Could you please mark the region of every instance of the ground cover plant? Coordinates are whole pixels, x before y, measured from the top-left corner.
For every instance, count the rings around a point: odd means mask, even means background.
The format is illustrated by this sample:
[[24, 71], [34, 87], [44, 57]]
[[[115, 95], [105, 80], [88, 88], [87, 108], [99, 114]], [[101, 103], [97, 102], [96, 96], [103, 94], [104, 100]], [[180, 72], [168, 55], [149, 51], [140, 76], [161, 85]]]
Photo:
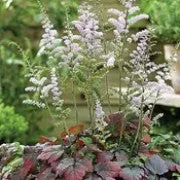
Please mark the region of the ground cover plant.
[[[166, 84], [166, 80], [170, 79], [169, 71], [166, 64], [158, 64], [150, 59], [151, 55], [155, 53], [151, 51], [154, 45], [153, 38], [153, 30], [147, 29], [135, 33], [130, 31], [131, 26], [141, 20], [149, 17], [145, 14], [138, 14], [140, 8], [134, 5], [135, 0], [121, 1], [125, 10], [111, 9], [107, 10], [109, 15], [108, 22], [102, 17], [100, 12], [98, 17], [95, 13], [93, 7], [84, 2], [79, 9], [79, 17], [76, 21], [70, 22], [67, 13], [67, 18], [66, 29], [63, 35], [60, 37], [51, 22], [44, 8], [41, 8], [44, 33], [40, 42], [40, 48], [36, 56], [46, 56], [46, 62], [43, 66], [35, 63], [31, 64], [27, 57], [27, 68], [29, 72], [26, 76], [29, 80], [29, 86], [24, 90], [29, 93], [28, 98], [23, 101], [24, 104], [31, 105], [39, 109], [47, 110], [51, 116], [52, 121], [58, 125], [64, 125], [64, 132], [60, 133], [59, 138], [40, 137], [39, 144], [32, 146], [24, 146], [17, 143], [11, 144], [5, 144], [0, 146], [0, 167], [2, 179], [55, 179], [78, 180], [86, 179], [93, 180], [111, 180], [116, 179], [129, 180], [158, 179], [178, 179], [180, 170], [179, 147], [179, 136], [175, 137], [170, 134], [158, 134], [153, 131], [153, 127], [158, 123], [158, 119], [162, 117], [162, 113], [154, 116], [153, 112], [156, 102], [164, 92], [173, 92], [172, 88]], [[118, 77], [119, 75], [118, 94], [119, 103], [117, 112], [112, 112], [108, 78], [108, 73], [115, 65], [119, 68]], [[83, 92], [86, 99], [90, 123], [88, 129], [79, 123], [76, 96], [76, 92]], [[72, 93], [70, 95], [74, 103], [74, 126], [68, 127], [67, 122], [70, 109], [64, 107], [63, 93], [67, 88], [71, 88]], [[108, 114], [104, 113], [102, 105], [104, 101], [108, 101]], [[132, 51], [127, 46], [133, 42], [137, 43], [137, 47]], [[101, 82], [105, 77], [105, 90], [101, 88]], [[109, 33], [113, 34], [113, 39], [109, 40], [108, 35]], [[124, 54], [129, 55], [129, 59], [124, 59]], [[98, 6], [103, 10], [102, 5], [97, 3]], [[122, 84], [125, 84], [127, 88], [124, 90]], [[125, 72], [126, 76], [122, 76]]]

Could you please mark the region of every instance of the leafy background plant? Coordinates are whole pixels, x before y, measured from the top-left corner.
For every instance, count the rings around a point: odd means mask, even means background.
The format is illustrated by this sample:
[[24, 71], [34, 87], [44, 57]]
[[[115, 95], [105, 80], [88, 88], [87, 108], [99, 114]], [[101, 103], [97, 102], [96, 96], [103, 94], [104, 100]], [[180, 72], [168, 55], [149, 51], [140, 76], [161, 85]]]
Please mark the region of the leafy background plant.
[[[0, 1], [0, 34], [1, 32], [0, 41], [0, 97], [6, 105], [14, 106], [15, 111], [25, 117], [29, 123], [28, 124], [29, 126], [26, 137], [26, 143], [32, 143], [38, 139], [39, 135], [43, 133], [46, 134], [49, 130], [52, 131], [52, 126], [45, 128], [40, 129], [38, 123], [42, 118], [42, 114], [34, 111], [32, 108], [26, 108], [22, 105], [22, 101], [25, 95], [24, 90], [26, 86], [27, 82], [24, 78], [26, 72], [25, 68], [27, 64], [27, 59], [32, 59], [37, 55], [38, 40], [41, 34], [40, 8], [37, 1], [27, 1], [17, 0], [11, 2], [7, 8], [6, 4], [9, 1]], [[43, 5], [48, 9], [48, 13], [52, 15], [53, 22], [58, 29], [61, 29], [65, 24], [66, 18], [66, 14], [68, 11], [70, 19], [74, 19], [77, 13], [78, 4], [76, 0], [70, 1], [43, 1]], [[23, 56], [22, 49], [26, 49], [27, 57]], [[15, 43], [10, 43], [13, 41], [18, 43], [18, 47]], [[43, 63], [42, 59], [38, 60]], [[13, 142], [13, 138], [9, 141]]]
[[180, 0], [172, 0], [174, 1], [168, 0], [165, 1], [161, 0], [150, 0], [152, 1], [146, 0], [141, 0], [140, 3], [141, 9], [142, 7], [143, 12], [147, 13], [150, 17], [150, 22], [152, 23], [149, 25], [156, 29], [155, 30], [157, 36], [160, 42], [161, 41], [169, 43], [175, 43], [179, 42], [180, 38], [180, 22], [179, 18], [180, 14], [179, 8], [180, 4]]
[[14, 107], [6, 106], [1, 102], [0, 105], [0, 141], [1, 143], [5, 142], [9, 142], [18, 141], [23, 143], [25, 135], [26, 132], [28, 128], [28, 124], [27, 120], [23, 116], [16, 113], [15, 114]]

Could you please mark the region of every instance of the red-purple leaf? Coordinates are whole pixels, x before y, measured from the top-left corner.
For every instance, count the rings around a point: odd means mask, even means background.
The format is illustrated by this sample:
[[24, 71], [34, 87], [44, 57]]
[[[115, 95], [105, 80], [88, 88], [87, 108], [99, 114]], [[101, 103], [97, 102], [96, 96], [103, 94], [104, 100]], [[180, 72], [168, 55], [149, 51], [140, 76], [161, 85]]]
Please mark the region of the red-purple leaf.
[[24, 160], [23, 167], [20, 174], [22, 175], [19, 175], [23, 178], [26, 177], [26, 176], [30, 170], [34, 167], [35, 163], [30, 159], [29, 160], [28, 158]]
[[104, 152], [106, 151], [98, 153], [97, 152], [96, 161], [98, 163], [104, 163], [112, 160], [114, 155], [110, 152]]
[[61, 146], [62, 145], [52, 145], [54, 146], [49, 146], [44, 148], [42, 152], [38, 157], [39, 160], [46, 161], [49, 163], [54, 163], [52, 162], [56, 161], [63, 155], [64, 151]]
[[106, 123], [107, 121], [108, 127], [107, 125], [108, 130], [110, 130], [112, 134], [112, 135], [117, 136], [118, 136], [121, 130], [124, 125], [124, 117], [123, 113], [118, 113], [120, 112], [112, 114], [111, 114], [105, 118]]
[[157, 155], [154, 155], [146, 161], [145, 166], [148, 170], [154, 174], [161, 175], [162, 175], [167, 172], [168, 172], [168, 168], [165, 162], [161, 157]]
[[146, 175], [144, 169], [139, 167], [124, 167], [126, 168], [122, 168], [119, 175], [122, 179], [123, 177], [123, 180], [141, 180], [146, 179]]
[[62, 176], [65, 172], [67, 168], [73, 166], [74, 164], [74, 159], [72, 158], [65, 158], [61, 160], [60, 163], [57, 164], [56, 173], [57, 174], [60, 176]]
[[169, 160], [165, 162], [167, 163], [166, 164], [169, 170], [173, 172], [177, 172], [180, 173], [180, 164], [176, 164], [176, 163], [170, 160]]
[[34, 146], [30, 147], [25, 147], [24, 152], [24, 158], [23, 156], [24, 160], [23, 165], [17, 169], [11, 174], [11, 178], [9, 179], [14, 180], [25, 179], [27, 175], [31, 173], [32, 172], [37, 170], [37, 163], [38, 165], [37, 157], [41, 152], [42, 151], [42, 147], [40, 146]]
[[56, 169], [56, 174], [57, 174], [61, 177], [63, 174], [66, 180], [79, 180], [80, 177], [82, 179], [86, 173], [87, 172], [92, 172], [93, 170], [92, 161], [85, 159], [78, 159], [76, 160], [72, 158], [65, 158], [59, 163]]
[[37, 162], [38, 164], [37, 158], [40, 153], [41, 153], [42, 149], [42, 147], [38, 147], [35, 146], [31, 147], [26, 147], [24, 150], [24, 161], [22, 169], [20, 169], [20, 176], [22, 179], [26, 177], [26, 176], [32, 169], [36, 168]]
[[52, 169], [51, 168], [47, 168], [45, 169], [37, 175], [36, 180], [55, 180], [56, 178], [56, 176], [53, 172], [52, 174]]
[[82, 180], [86, 173], [87, 172], [91, 172], [93, 171], [92, 162], [88, 160], [76, 160], [76, 161], [74, 165], [74, 166], [69, 167], [65, 173], [65, 179], [68, 180]]
[[119, 173], [121, 169], [116, 163], [108, 161], [108, 162], [103, 163], [99, 163], [96, 165], [95, 166], [95, 170], [98, 175], [105, 179], [108, 178], [114, 178], [118, 177]]

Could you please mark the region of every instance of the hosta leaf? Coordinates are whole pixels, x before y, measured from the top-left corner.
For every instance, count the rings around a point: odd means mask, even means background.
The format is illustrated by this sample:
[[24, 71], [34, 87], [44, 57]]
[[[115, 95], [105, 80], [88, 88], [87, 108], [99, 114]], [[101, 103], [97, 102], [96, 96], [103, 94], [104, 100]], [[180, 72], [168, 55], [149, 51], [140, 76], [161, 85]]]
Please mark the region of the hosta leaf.
[[123, 177], [123, 180], [144, 180], [142, 179], [146, 178], [145, 172], [143, 168], [137, 167], [124, 167], [126, 168], [122, 168], [119, 175], [122, 179]]
[[38, 174], [36, 178], [36, 180], [55, 180], [56, 178], [56, 176], [53, 172], [52, 174], [52, 169], [51, 168], [47, 168], [45, 169]]
[[42, 152], [38, 157], [39, 160], [46, 161], [49, 163], [54, 163], [52, 162], [56, 161], [63, 155], [64, 151], [61, 145], [53, 145], [51, 146], [45, 147]]
[[113, 162], [108, 161], [110, 162], [99, 163], [96, 165], [95, 166], [95, 170], [98, 175], [105, 179], [108, 178], [113, 178], [118, 177], [119, 173], [121, 169], [118, 165]]
[[97, 152], [96, 162], [99, 163], [104, 163], [112, 160], [114, 155], [110, 152], [104, 152], [106, 151], [98, 153]]
[[168, 172], [168, 168], [165, 162], [161, 157], [157, 155], [154, 155], [146, 161], [145, 166], [148, 170], [154, 174], [161, 175], [162, 175], [167, 172]]

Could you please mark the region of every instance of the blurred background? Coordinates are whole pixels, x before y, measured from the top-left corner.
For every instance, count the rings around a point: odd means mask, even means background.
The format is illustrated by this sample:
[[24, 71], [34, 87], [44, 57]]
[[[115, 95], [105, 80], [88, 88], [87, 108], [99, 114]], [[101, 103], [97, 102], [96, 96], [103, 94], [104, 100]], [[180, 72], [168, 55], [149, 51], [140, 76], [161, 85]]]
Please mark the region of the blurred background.
[[[26, 95], [24, 90], [27, 85], [25, 62], [25, 56], [23, 57], [20, 49], [12, 42], [16, 42], [25, 52], [31, 61], [37, 61], [41, 64], [45, 60], [42, 58], [35, 58], [38, 51], [38, 47], [43, 31], [41, 26], [40, 11], [38, 4], [35, 0], [23, 1], [25, 0], [0, 0], [0, 143], [18, 141], [25, 144], [32, 144], [37, 142], [39, 137], [43, 135], [48, 136], [58, 136], [62, 130], [61, 126], [55, 127], [53, 122], [45, 112], [38, 110], [33, 107], [23, 105], [22, 102]], [[133, 31], [141, 30], [147, 27], [151, 27], [155, 29], [155, 34], [157, 43], [153, 50], [160, 52], [152, 56], [152, 61], [165, 62], [165, 57], [164, 46], [168, 44], [173, 45], [173, 47], [180, 42], [180, 0], [142, 0], [137, 2], [141, 8], [143, 13], [147, 13], [150, 17], [150, 19], [137, 24], [130, 29]], [[65, 1], [55, 0], [51, 1], [47, 0], [41, 0], [42, 4], [46, 9], [50, 19], [61, 36], [63, 32], [64, 26], [66, 22], [66, 12], [69, 13], [70, 20], [76, 19], [79, 5], [85, 0], [63, 0]], [[180, 107], [176, 106], [172, 104], [171, 106], [157, 105], [155, 109], [155, 113], [164, 113], [164, 116], [161, 120], [161, 128], [157, 128], [159, 132], [171, 132], [177, 134], [180, 126]], [[91, 0], [89, 3], [93, 5], [101, 4], [100, 8], [102, 8], [103, 16], [107, 17], [107, 9], [112, 7], [120, 9], [122, 8], [118, 0], [103, 0], [99, 1]], [[83, 94], [77, 94], [79, 117], [81, 122], [88, 125], [86, 102]], [[110, 73], [109, 77], [110, 87], [116, 87], [118, 79], [117, 75], [117, 68], [115, 67]], [[73, 107], [72, 98], [68, 92], [64, 94], [65, 102], [65, 106], [69, 107]], [[113, 111], [117, 111], [117, 98], [112, 96], [111, 101], [113, 107]], [[67, 125], [71, 125], [75, 122], [73, 117], [74, 113], [72, 109], [70, 117], [67, 121]], [[104, 106], [106, 111], [106, 103], [105, 101]], [[99, 9], [95, 8], [98, 14]], [[132, 44], [132, 50], [135, 45]]]

